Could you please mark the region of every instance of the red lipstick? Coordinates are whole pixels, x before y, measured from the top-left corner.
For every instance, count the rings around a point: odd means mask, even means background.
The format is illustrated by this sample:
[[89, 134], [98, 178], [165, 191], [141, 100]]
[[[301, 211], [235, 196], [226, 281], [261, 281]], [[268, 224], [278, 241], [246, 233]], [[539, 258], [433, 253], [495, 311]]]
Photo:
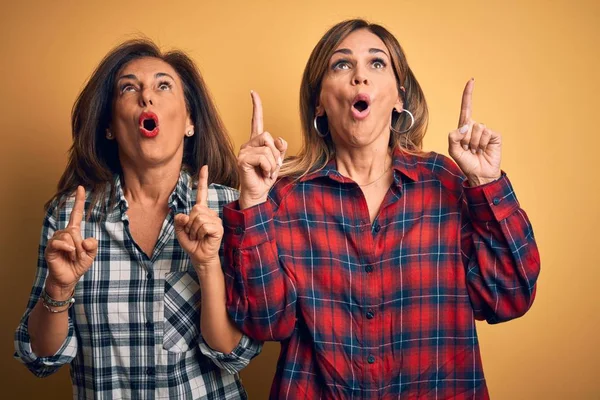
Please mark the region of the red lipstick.
[[158, 117], [155, 113], [146, 111], [141, 114], [139, 118], [139, 130], [142, 135], [147, 138], [152, 138], [158, 135], [159, 131], [159, 122]]

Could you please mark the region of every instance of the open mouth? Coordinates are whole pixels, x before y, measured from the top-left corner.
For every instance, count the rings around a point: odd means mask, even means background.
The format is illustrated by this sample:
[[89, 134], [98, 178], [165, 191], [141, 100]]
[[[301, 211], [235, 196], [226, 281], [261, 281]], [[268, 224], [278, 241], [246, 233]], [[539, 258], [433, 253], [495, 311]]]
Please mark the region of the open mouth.
[[150, 112], [143, 112], [139, 117], [139, 129], [141, 134], [146, 137], [149, 138], [155, 137], [159, 132], [158, 116], [154, 113]]
[[149, 131], [152, 131], [157, 126], [155, 121], [153, 120], [155, 119], [144, 119], [142, 124], [143, 128]]
[[362, 112], [368, 108], [369, 106], [367, 102], [363, 100], [362, 100], [355, 102], [352, 106], [360, 112]]
[[367, 118], [370, 112], [370, 106], [371, 100], [369, 95], [365, 93], [358, 93], [352, 102], [352, 106], [351, 111], [354, 118], [359, 120]]

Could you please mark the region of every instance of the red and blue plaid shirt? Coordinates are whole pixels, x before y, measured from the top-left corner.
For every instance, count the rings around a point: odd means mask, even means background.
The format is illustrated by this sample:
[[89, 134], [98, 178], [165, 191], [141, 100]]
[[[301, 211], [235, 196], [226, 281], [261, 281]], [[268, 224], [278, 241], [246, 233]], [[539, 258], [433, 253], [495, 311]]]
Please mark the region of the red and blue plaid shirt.
[[449, 158], [432, 153], [420, 158], [395, 150], [393, 154], [394, 180], [383, 201], [377, 218], [371, 224], [366, 201], [358, 185], [338, 172], [335, 162], [297, 181], [282, 179], [272, 189], [266, 203], [241, 211], [235, 202], [224, 208], [227, 294], [228, 309], [232, 317], [247, 335], [255, 339], [281, 341], [281, 352], [270, 398], [301, 399], [488, 398], [475, 325], [476, 318], [497, 324], [523, 315], [532, 304], [540, 265], [539, 256], [530, 222], [518, 203], [507, 176], [480, 187], [467, 187], [462, 173]]

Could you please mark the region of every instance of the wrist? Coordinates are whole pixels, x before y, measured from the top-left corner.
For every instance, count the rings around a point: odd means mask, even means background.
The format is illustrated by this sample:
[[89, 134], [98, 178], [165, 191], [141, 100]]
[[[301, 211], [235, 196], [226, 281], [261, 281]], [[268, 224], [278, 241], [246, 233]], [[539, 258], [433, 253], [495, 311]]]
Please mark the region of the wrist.
[[483, 185], [493, 182], [497, 180], [502, 176], [500, 175], [496, 176], [498, 177], [479, 177], [475, 176], [469, 177], [467, 179], [470, 187], [482, 186]]
[[213, 276], [217, 273], [222, 274], [221, 264], [219, 259], [213, 260], [207, 262], [197, 263], [193, 263], [194, 270], [195, 270], [200, 280], [209, 277]]
[[243, 210], [263, 203], [267, 201], [267, 195], [265, 195], [261, 197], [256, 199], [247, 197], [242, 195], [240, 195], [238, 202], [240, 210]]
[[72, 284], [68, 285], [61, 285], [54, 282], [49, 278], [46, 281], [44, 289], [47, 294], [53, 299], [57, 301], [65, 301], [71, 298], [73, 294], [76, 284], [76, 282]]

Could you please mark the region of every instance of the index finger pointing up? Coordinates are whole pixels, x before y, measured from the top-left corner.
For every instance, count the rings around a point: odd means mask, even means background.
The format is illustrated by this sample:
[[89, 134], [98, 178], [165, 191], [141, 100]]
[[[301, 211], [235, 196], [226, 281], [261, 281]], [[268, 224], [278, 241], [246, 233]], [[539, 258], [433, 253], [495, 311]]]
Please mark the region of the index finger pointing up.
[[208, 202], [208, 165], [203, 165], [199, 172], [198, 184], [196, 200], [196, 204], [207, 206]]
[[78, 186], [76, 190], [75, 203], [70, 215], [68, 226], [71, 227], [75, 227], [80, 228], [83, 216], [85, 201], [85, 190], [82, 186]]
[[474, 80], [472, 77], [467, 83], [464, 89], [462, 99], [461, 105], [461, 109], [458, 126], [459, 128], [468, 123], [471, 118], [472, 108], [472, 94], [474, 86]]
[[262, 102], [257, 92], [251, 91], [251, 95], [253, 106], [253, 110], [251, 132], [251, 139], [258, 135], [262, 134], [264, 132], [263, 121], [263, 113]]

